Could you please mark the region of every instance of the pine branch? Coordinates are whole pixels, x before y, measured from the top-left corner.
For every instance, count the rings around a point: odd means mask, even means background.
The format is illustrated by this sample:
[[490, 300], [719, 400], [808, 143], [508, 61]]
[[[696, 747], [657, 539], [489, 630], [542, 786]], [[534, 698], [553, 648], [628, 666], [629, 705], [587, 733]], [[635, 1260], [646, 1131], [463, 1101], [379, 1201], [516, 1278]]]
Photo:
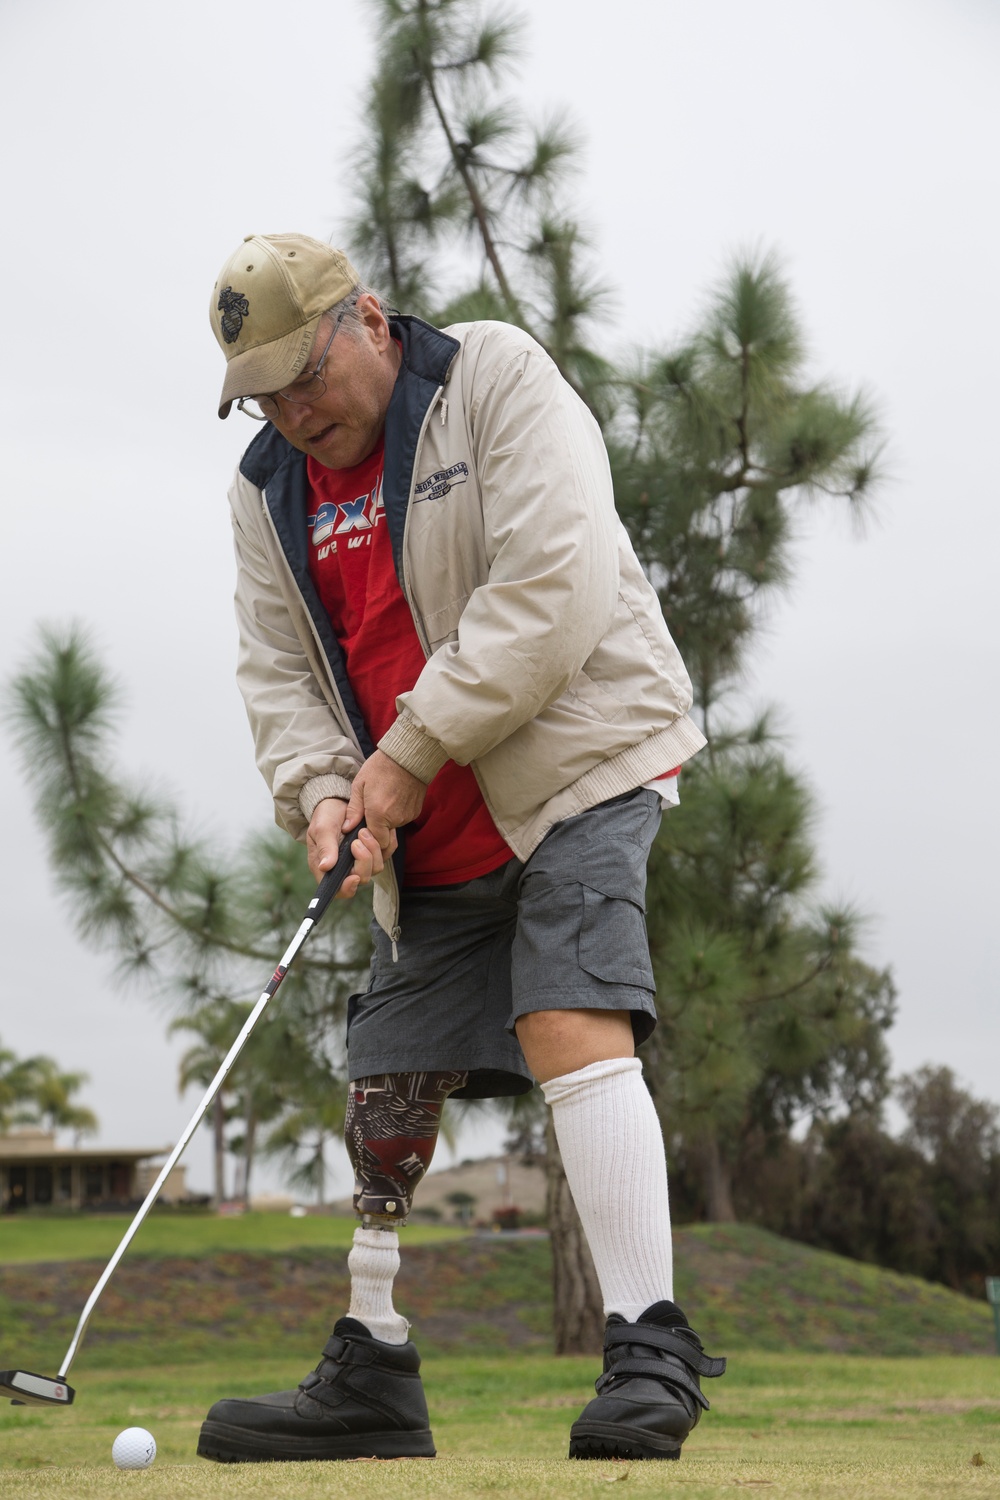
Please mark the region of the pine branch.
[[469, 165], [467, 153], [461, 150], [453, 133], [436, 86], [434, 65], [422, 56], [418, 61], [441, 131], [445, 138], [452, 163], [465, 188], [487, 260], [491, 266], [503, 299], [517, 322], [529, 332], [519, 301], [513, 291], [495, 245], [486, 208], [480, 195]]

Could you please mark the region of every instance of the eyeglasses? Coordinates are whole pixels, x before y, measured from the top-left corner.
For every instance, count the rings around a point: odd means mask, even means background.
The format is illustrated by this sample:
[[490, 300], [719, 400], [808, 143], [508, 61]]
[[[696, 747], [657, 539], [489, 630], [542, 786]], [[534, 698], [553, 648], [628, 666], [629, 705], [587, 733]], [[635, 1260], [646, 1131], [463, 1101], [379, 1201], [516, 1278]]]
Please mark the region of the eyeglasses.
[[280, 411], [278, 400], [295, 405], [308, 405], [319, 399], [325, 392], [327, 388], [321, 373], [334, 339], [347, 310], [343, 309], [338, 315], [330, 336], [312, 371], [301, 375], [291, 387], [271, 394], [241, 398], [237, 403], [237, 409], [256, 421], [276, 420]]

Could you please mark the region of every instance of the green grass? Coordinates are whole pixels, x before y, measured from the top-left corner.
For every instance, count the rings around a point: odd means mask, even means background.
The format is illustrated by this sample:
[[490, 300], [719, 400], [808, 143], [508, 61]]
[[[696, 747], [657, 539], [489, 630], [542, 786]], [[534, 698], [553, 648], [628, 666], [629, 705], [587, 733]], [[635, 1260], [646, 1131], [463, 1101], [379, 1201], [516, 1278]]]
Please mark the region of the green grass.
[[[230, 1251], [193, 1257], [126, 1257], [102, 1296], [88, 1330], [81, 1362], [89, 1368], [216, 1359], [223, 1355], [251, 1359], [261, 1352], [312, 1359], [337, 1317], [346, 1310], [349, 1294], [346, 1246], [337, 1251], [305, 1248], [276, 1255]], [[438, 1351], [526, 1349], [550, 1351], [550, 1278], [547, 1246], [518, 1241], [499, 1245], [466, 1237], [458, 1242], [408, 1247], [396, 1285], [396, 1305], [420, 1326], [422, 1347]], [[3, 1330], [2, 1368], [17, 1360], [36, 1370], [59, 1364], [83, 1305], [102, 1268], [100, 1262], [63, 1262], [0, 1266], [0, 1326]]]
[[[210, 1402], [223, 1394], [249, 1394], [292, 1384], [304, 1373], [299, 1365], [279, 1361], [229, 1362], [174, 1368], [93, 1371], [80, 1378], [77, 1404], [66, 1412], [0, 1407], [0, 1494], [21, 1500], [142, 1494], [148, 1500], [241, 1496], [294, 1500], [386, 1493], [387, 1484], [415, 1500], [470, 1496], [589, 1497], [604, 1494], [606, 1484], [627, 1481], [632, 1492], [660, 1495], [675, 1490], [683, 1500], [716, 1500], [744, 1487], [819, 1500], [922, 1500], [944, 1496], [994, 1496], [1000, 1486], [1000, 1359], [949, 1357], [895, 1360], [749, 1353], [736, 1358], [724, 1379], [710, 1383], [713, 1409], [688, 1441], [681, 1463], [565, 1463], [568, 1426], [590, 1394], [595, 1361], [540, 1356], [524, 1360], [442, 1358], [425, 1361], [424, 1372], [439, 1460], [386, 1467], [371, 1463], [215, 1467], [194, 1457], [198, 1426]], [[147, 1426], [157, 1438], [159, 1454], [151, 1471], [121, 1475], [110, 1466], [110, 1446], [116, 1431], [131, 1424]]]
[[[186, 1244], [186, 1252], [127, 1254], [94, 1313], [81, 1359], [86, 1369], [256, 1356], [262, 1348], [277, 1356], [309, 1360], [348, 1303], [347, 1254], [352, 1221], [253, 1216], [238, 1220], [165, 1220], [153, 1223]], [[748, 1226], [704, 1226], [678, 1231], [675, 1240], [678, 1299], [712, 1351], [807, 1351], [874, 1355], [989, 1354], [995, 1349], [988, 1305], [933, 1285], [794, 1244]], [[438, 1353], [551, 1353], [550, 1253], [547, 1241], [473, 1237], [451, 1230], [407, 1228], [396, 1290], [397, 1305], [414, 1322], [423, 1351]], [[38, 1370], [58, 1366], [85, 1300], [104, 1266], [101, 1260], [58, 1259], [51, 1252], [66, 1248], [65, 1220], [57, 1233], [50, 1222], [49, 1257], [37, 1263], [15, 1260], [0, 1267], [0, 1368], [19, 1360]], [[321, 1242], [281, 1245], [286, 1234], [298, 1234], [324, 1232]]]
[[[289, 1214], [252, 1212], [236, 1217], [220, 1217], [213, 1214], [163, 1213], [153, 1212], [140, 1229], [127, 1254], [195, 1256], [218, 1252], [252, 1250], [275, 1253], [314, 1247], [344, 1250], [350, 1245], [356, 1222], [353, 1217], [311, 1216], [292, 1218]], [[130, 1215], [23, 1215], [0, 1216], [0, 1266], [26, 1262], [48, 1262], [110, 1257], [132, 1219]], [[408, 1244], [437, 1243], [464, 1236], [464, 1230], [415, 1224], [406, 1230]]]
[[[332, 1321], [346, 1307], [350, 1220], [253, 1215], [234, 1220], [163, 1215], [145, 1225], [139, 1252], [127, 1256], [97, 1310], [73, 1374], [78, 1404], [62, 1412], [0, 1405], [0, 1495], [11, 1500], [101, 1500], [140, 1492], [148, 1500], [222, 1500], [230, 1495], [285, 1500], [385, 1494], [386, 1480], [414, 1500], [506, 1495], [568, 1500], [604, 1494], [610, 1482], [656, 1496], [675, 1490], [683, 1500], [718, 1500], [746, 1487], [809, 1500], [916, 1500], [1000, 1494], [1000, 1371], [988, 1307], [939, 1287], [811, 1250], [746, 1226], [703, 1226], [676, 1235], [678, 1292], [711, 1352], [731, 1355], [730, 1373], [708, 1387], [713, 1406], [677, 1464], [566, 1463], [568, 1426], [591, 1393], [597, 1360], [550, 1357], [548, 1242], [478, 1239], [434, 1228], [407, 1229], [396, 1303], [415, 1321], [440, 1459], [386, 1469], [376, 1463], [215, 1467], [194, 1457], [198, 1425], [212, 1401], [225, 1394], [252, 1394], [293, 1385], [312, 1364]], [[88, 1291], [124, 1227], [123, 1220], [22, 1220], [0, 1222], [0, 1363], [55, 1371]], [[109, 1462], [114, 1434], [135, 1423], [155, 1432], [160, 1456], [145, 1474], [119, 1474]]]
[[987, 1304], [941, 1286], [815, 1249], [748, 1225], [702, 1225], [679, 1230], [674, 1237], [678, 1299], [686, 1306], [690, 1295], [692, 1321], [705, 1338], [722, 1347], [782, 1352], [791, 1350], [897, 1356], [937, 1353], [989, 1354], [995, 1350], [992, 1316]]

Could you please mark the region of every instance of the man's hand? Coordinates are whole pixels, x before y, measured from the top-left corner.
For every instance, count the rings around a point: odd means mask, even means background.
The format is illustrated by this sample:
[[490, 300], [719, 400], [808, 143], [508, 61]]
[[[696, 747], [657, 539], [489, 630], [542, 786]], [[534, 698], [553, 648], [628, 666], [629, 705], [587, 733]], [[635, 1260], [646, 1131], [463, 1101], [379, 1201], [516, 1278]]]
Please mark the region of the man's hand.
[[364, 763], [354, 779], [351, 796], [342, 826], [346, 832], [356, 827], [363, 817], [386, 858], [396, 846], [395, 830], [413, 821], [420, 814], [426, 792], [425, 784], [377, 749]]
[[[311, 818], [306, 839], [309, 868], [318, 883], [324, 873], [334, 866], [339, 851], [348, 804], [341, 799], [325, 798], [318, 803]], [[343, 882], [337, 894], [337, 899], [350, 899], [384, 867], [384, 859], [396, 847], [395, 833], [385, 857], [376, 836], [364, 828], [353, 842], [352, 851], [355, 857], [354, 871]]]

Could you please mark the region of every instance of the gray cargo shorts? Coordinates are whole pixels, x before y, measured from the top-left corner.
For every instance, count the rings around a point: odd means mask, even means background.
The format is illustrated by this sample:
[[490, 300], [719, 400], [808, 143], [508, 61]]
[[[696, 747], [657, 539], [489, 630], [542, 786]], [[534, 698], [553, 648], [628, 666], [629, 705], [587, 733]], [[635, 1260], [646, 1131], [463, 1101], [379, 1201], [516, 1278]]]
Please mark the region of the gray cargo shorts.
[[454, 1097], [492, 1097], [527, 1092], [533, 1081], [514, 1031], [516, 1019], [532, 1011], [591, 1008], [630, 1012], [636, 1044], [646, 1040], [656, 1024], [654, 986], [644, 919], [647, 858], [660, 822], [660, 799], [653, 791], [642, 788], [555, 824], [525, 864], [515, 858], [487, 875], [457, 885], [403, 889], [396, 962], [390, 940], [377, 922], [372, 924], [374, 947], [368, 991], [352, 997], [348, 1009], [348, 1067], [351, 1080], [379, 1073], [449, 1070], [469, 1072], [469, 1084]]

